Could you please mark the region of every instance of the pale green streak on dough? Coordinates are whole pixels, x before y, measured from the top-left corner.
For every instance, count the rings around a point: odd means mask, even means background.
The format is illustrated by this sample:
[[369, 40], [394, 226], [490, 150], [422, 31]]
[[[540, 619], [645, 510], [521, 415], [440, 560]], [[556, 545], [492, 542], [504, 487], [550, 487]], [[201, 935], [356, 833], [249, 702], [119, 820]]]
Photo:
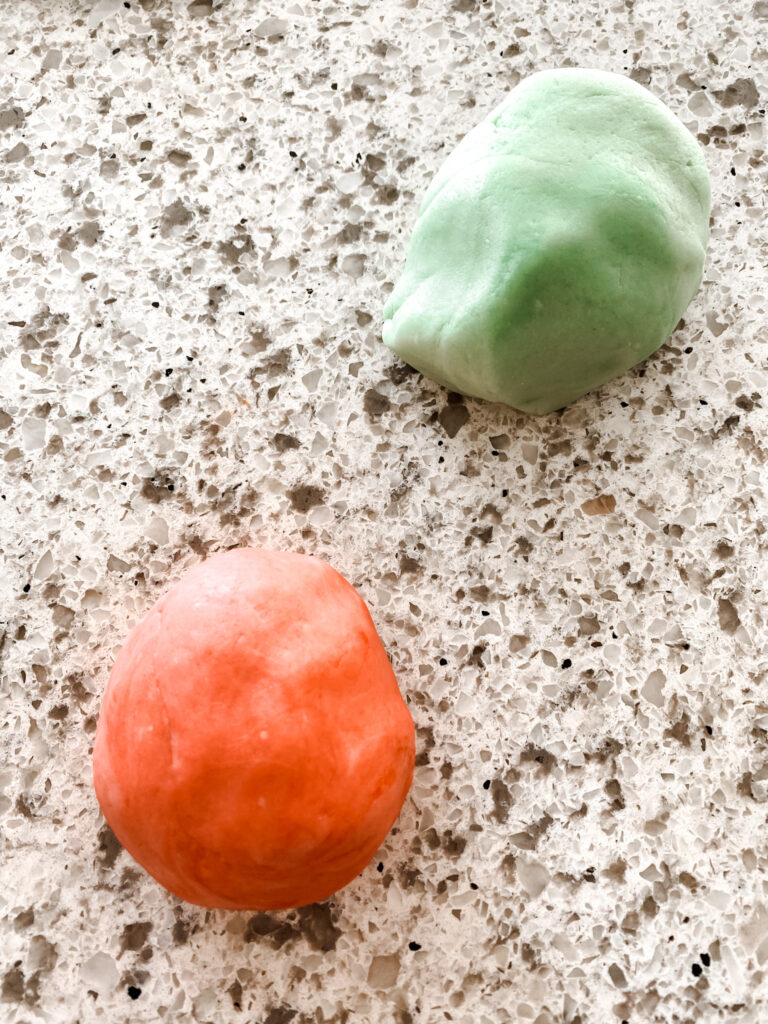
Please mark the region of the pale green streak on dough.
[[701, 283], [709, 225], [710, 192], [707, 168], [698, 143], [670, 111], [646, 89], [622, 76], [582, 68], [536, 73], [516, 88], [488, 117], [468, 133], [440, 168], [422, 203], [408, 251], [405, 269], [384, 311], [383, 341], [407, 362], [449, 389], [543, 414], [562, 407], [649, 356], [668, 338]]

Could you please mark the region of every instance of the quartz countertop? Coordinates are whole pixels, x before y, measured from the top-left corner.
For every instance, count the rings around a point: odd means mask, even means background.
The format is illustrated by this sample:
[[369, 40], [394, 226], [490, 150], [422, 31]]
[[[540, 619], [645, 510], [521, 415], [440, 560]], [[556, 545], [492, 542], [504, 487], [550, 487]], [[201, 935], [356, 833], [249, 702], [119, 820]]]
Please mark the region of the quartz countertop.
[[[768, 708], [766, 634], [768, 397], [765, 186], [768, 2], [381, 0], [365, 3], [15, 0], [0, 9], [0, 634], [2, 638], [0, 1018], [10, 1024], [185, 1021], [260, 1024], [758, 1024], [768, 1018]], [[416, 778], [397, 825], [363, 875], [328, 902], [283, 914], [208, 912], [176, 901], [135, 865], [102, 820], [91, 786], [90, 752], [107, 672], [129, 629], [172, 582], [209, 553], [241, 543], [292, 548], [328, 558], [367, 600], [417, 725]], [[704, 284], [670, 341], [648, 362], [560, 413], [539, 418], [450, 394], [407, 368], [380, 343], [382, 306], [399, 272], [419, 200], [435, 170], [460, 137], [528, 73], [570, 64], [628, 73], [667, 102], [702, 143], [713, 181], [713, 228]]]

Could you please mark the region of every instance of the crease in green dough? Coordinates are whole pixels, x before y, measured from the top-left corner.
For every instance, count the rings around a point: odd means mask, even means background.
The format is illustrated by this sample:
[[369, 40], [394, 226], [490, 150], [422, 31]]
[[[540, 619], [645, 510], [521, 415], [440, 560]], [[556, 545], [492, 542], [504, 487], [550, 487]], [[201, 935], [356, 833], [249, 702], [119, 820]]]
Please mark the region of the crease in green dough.
[[383, 341], [404, 360], [446, 388], [540, 414], [563, 407], [646, 358], [666, 340], [701, 284], [709, 228], [710, 188], [706, 163], [695, 139], [665, 105], [642, 86], [620, 75], [585, 69], [538, 72], [520, 84], [459, 143], [440, 168], [421, 203], [402, 274], [384, 310]]

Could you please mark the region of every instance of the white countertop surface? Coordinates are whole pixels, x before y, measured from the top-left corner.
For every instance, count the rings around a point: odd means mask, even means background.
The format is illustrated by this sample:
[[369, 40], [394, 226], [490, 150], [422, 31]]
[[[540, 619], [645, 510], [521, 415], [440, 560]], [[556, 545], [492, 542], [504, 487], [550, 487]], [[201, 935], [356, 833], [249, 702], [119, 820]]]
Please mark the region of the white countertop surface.
[[[379, 0], [375, 2], [213, 2], [15, 0], [0, 9], [0, 604], [2, 714], [0, 1018], [10, 1024], [185, 1021], [261, 1024], [674, 1024], [757, 1024], [768, 1018], [768, 709], [766, 623], [768, 317], [766, 313], [765, 121], [768, 3]], [[91, 786], [89, 749], [110, 664], [128, 630], [172, 581], [209, 552], [243, 543], [299, 549], [326, 557], [359, 588], [370, 607], [418, 726], [418, 756], [413, 792], [374, 864], [327, 904], [279, 915], [209, 912], [178, 903], [136, 866], [103, 825]], [[523, 75], [572, 63], [628, 73], [653, 89], [701, 139], [713, 181], [713, 230], [704, 286], [669, 343], [643, 366], [561, 413], [537, 419], [452, 395], [408, 370], [380, 343], [381, 307], [400, 269], [419, 199], [445, 154]]]

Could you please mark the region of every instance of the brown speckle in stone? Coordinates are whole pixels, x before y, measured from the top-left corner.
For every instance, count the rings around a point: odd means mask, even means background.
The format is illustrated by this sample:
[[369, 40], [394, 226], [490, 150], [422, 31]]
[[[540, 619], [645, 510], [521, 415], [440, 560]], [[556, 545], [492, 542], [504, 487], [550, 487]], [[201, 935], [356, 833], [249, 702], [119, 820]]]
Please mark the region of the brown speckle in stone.
[[98, 855], [102, 868], [111, 869], [114, 865], [119, 855], [123, 848], [109, 825], [105, 823], [98, 832]]
[[239, 264], [241, 257], [253, 251], [254, 245], [252, 237], [247, 234], [236, 235], [232, 240], [218, 243], [218, 250], [224, 260], [234, 267]]
[[14, 163], [19, 162], [25, 158], [29, 153], [29, 149], [25, 143], [20, 141], [14, 146], [6, 152], [4, 158], [7, 163]]
[[191, 929], [189, 922], [179, 915], [174, 923], [172, 930], [172, 937], [174, 944], [178, 946], [185, 945], [188, 941]]
[[20, 1002], [24, 1000], [25, 990], [25, 977], [20, 965], [22, 961], [17, 961], [3, 976], [2, 986], [0, 988], [0, 999], [5, 1002]]
[[136, 922], [126, 925], [123, 929], [120, 941], [120, 952], [140, 950], [145, 945], [150, 934], [153, 929], [153, 923], [147, 921], [143, 922]]
[[84, 222], [76, 232], [77, 236], [83, 244], [90, 247], [96, 244], [102, 233], [100, 226], [98, 221], [92, 220]]
[[160, 222], [160, 232], [166, 238], [176, 226], [185, 226], [191, 222], [193, 218], [193, 213], [179, 198], [163, 210]]
[[610, 864], [607, 868], [602, 871], [602, 875], [607, 878], [620, 883], [624, 883], [627, 866], [627, 862], [622, 859], [618, 859]]
[[739, 615], [735, 607], [731, 601], [725, 598], [718, 599], [718, 619], [721, 630], [727, 634], [732, 635], [736, 632], [741, 624]]
[[690, 747], [692, 738], [689, 727], [690, 725], [690, 716], [684, 711], [680, 718], [670, 727], [665, 730], [664, 735], [665, 737], [674, 739], [680, 743], [685, 747]]
[[38, 934], [33, 937], [30, 944], [29, 959], [29, 964], [36, 973], [43, 974], [49, 973], [55, 966], [58, 960], [58, 954], [56, 946], [47, 939], [44, 935]]
[[462, 854], [466, 846], [466, 838], [462, 836], [455, 836], [452, 830], [448, 830], [442, 837], [441, 844], [442, 848], [447, 855], [451, 857], [457, 857]]
[[600, 624], [596, 615], [592, 614], [588, 616], [581, 616], [578, 618], [579, 630], [579, 635], [584, 636], [590, 636], [600, 632]]
[[749, 107], [757, 107], [759, 100], [759, 94], [754, 80], [746, 78], [738, 78], [721, 91], [715, 91], [714, 94], [724, 108], [728, 108], [738, 105]]
[[175, 166], [184, 168], [191, 158], [191, 153], [178, 149], [174, 149], [168, 152], [167, 157], [168, 161]]
[[17, 914], [13, 922], [14, 928], [17, 932], [25, 930], [35, 923], [35, 914], [34, 909], [30, 907]]
[[0, 110], [0, 131], [5, 131], [9, 129], [17, 130], [23, 126], [26, 116], [22, 109], [17, 106], [7, 106]]
[[331, 906], [327, 903], [317, 903], [299, 908], [299, 930], [311, 948], [321, 952], [328, 952], [334, 950], [337, 942], [342, 933], [333, 920]]
[[549, 774], [553, 769], [557, 762], [556, 757], [548, 751], [529, 742], [520, 754], [520, 765], [527, 764], [536, 764], [540, 773], [545, 774]]
[[403, 553], [400, 558], [399, 569], [401, 575], [418, 573], [421, 568], [421, 563], [416, 559]]
[[297, 1015], [298, 1011], [289, 1007], [282, 1006], [272, 1008], [263, 1019], [263, 1024], [290, 1024]]
[[100, 173], [102, 177], [108, 180], [113, 180], [117, 178], [119, 171], [119, 165], [116, 158], [112, 157], [103, 161], [100, 166]]
[[305, 513], [314, 507], [322, 504], [325, 499], [325, 493], [321, 488], [313, 485], [302, 485], [287, 492], [292, 506], [296, 511]]
[[233, 1006], [236, 1010], [240, 1010], [242, 1007], [242, 997], [243, 991], [241, 982], [237, 979], [228, 987], [227, 991], [232, 1001]]
[[490, 791], [493, 802], [492, 816], [500, 825], [507, 821], [512, 801], [511, 795], [507, 786], [501, 779], [495, 778], [492, 782]]
[[604, 787], [606, 793], [611, 802], [611, 810], [615, 812], [624, 809], [625, 805], [623, 797], [621, 785], [618, 779], [614, 778], [606, 781]]
[[405, 382], [408, 378], [418, 374], [417, 370], [406, 363], [394, 363], [386, 370], [386, 374], [389, 380], [395, 385], [399, 385]]
[[650, 918], [654, 918], [658, 914], [659, 907], [656, 901], [652, 895], [648, 895], [645, 899], [641, 907], [641, 910], [644, 915]]
[[297, 449], [301, 447], [300, 441], [292, 435], [281, 433], [276, 433], [273, 438], [273, 443], [278, 452], [282, 453], [291, 450]]
[[445, 431], [450, 438], [454, 438], [465, 424], [469, 421], [469, 413], [466, 407], [462, 404], [451, 404], [444, 407], [438, 415], [438, 420]]
[[226, 296], [227, 292], [226, 286], [222, 284], [208, 286], [208, 306], [216, 312]]
[[616, 507], [616, 499], [611, 495], [607, 494], [603, 494], [582, 503], [581, 508], [584, 513], [591, 516], [598, 515], [607, 515], [613, 513]]
[[615, 758], [622, 749], [624, 745], [620, 741], [613, 738], [607, 737], [602, 742], [594, 751], [584, 753], [586, 762], [595, 761], [601, 764], [605, 764], [609, 760]]
[[435, 744], [434, 731], [431, 726], [417, 727], [417, 732], [420, 749], [416, 755], [415, 764], [416, 767], [423, 767], [429, 763], [429, 753]]
[[391, 406], [390, 400], [385, 396], [381, 394], [372, 387], [365, 392], [363, 404], [365, 412], [371, 420], [375, 420], [385, 412], [389, 410]]
[[734, 548], [731, 544], [724, 540], [722, 540], [717, 543], [715, 551], [718, 557], [722, 560], [728, 559], [732, 557], [734, 553]]
[[263, 937], [268, 937], [275, 949], [279, 949], [288, 941], [296, 936], [296, 932], [289, 922], [280, 920], [267, 913], [262, 912], [251, 917], [247, 923], [243, 938], [246, 943], [251, 943]]

